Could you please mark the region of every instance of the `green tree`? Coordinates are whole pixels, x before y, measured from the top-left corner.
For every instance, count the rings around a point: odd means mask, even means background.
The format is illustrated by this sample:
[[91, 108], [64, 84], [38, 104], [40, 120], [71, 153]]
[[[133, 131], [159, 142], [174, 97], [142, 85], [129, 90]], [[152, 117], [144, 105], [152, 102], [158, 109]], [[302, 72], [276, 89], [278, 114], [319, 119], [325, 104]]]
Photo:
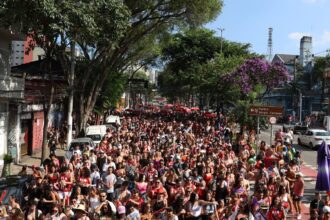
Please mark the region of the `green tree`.
[[[0, 6], [2, 23], [12, 26], [17, 23], [20, 30], [40, 39], [48, 39], [46, 34], [51, 28], [51, 39], [55, 39], [60, 44], [54, 46], [65, 70], [69, 70], [69, 58], [64, 51], [67, 43], [75, 40], [83, 52], [86, 63], [76, 83], [78, 86], [76, 94], [78, 99], [79, 107], [76, 111], [78, 116], [78, 129], [84, 128], [90, 113], [93, 109], [99, 94], [109, 74], [116, 73], [124, 73], [129, 66], [137, 65], [151, 57], [148, 53], [143, 53], [158, 42], [159, 35], [188, 26], [197, 26], [210, 21], [218, 15], [222, 6], [222, 0], [150, 0], [146, 1], [126, 0], [103, 0], [83, 1], [67, 0], [51, 0], [37, 1], [3, 0]], [[40, 40], [38, 44], [44, 42]]]
[[[214, 32], [207, 29], [199, 28], [194, 28], [181, 33], [174, 34], [170, 39], [168, 44], [165, 45], [163, 51], [163, 59], [165, 66], [159, 77], [159, 84], [161, 93], [173, 99], [180, 99], [182, 103], [185, 100], [191, 100], [191, 96], [199, 96], [200, 100], [209, 106], [209, 103], [220, 102], [225, 103], [234, 94], [233, 89], [229, 89], [230, 84], [225, 84], [222, 77], [236, 69], [243, 62], [245, 58], [252, 56], [249, 50], [250, 45], [227, 41], [222, 42], [220, 38], [214, 35]], [[223, 44], [223, 49], [221, 55], [221, 43]], [[230, 96], [228, 92], [233, 92]]]
[[[69, 43], [73, 41], [81, 42], [90, 48], [94, 48], [98, 45], [114, 45], [120, 37], [122, 37], [129, 24], [128, 18], [130, 13], [127, 7], [120, 0], [102, 1], [84, 1], [68, 0], [64, 1], [60, 0], [47, 0], [39, 1], [33, 0], [29, 1], [13, 0], [4, 0], [0, 2], [0, 25], [11, 30], [20, 32], [31, 38], [29, 51], [37, 45], [45, 51], [47, 61], [56, 58], [60, 60], [63, 68], [67, 74], [70, 70], [70, 57], [66, 52]], [[47, 157], [47, 139], [48, 117], [53, 99], [54, 87], [52, 83], [47, 103], [44, 104], [45, 116], [43, 137], [42, 160]], [[50, 78], [52, 82], [51, 66], [49, 64], [48, 71]], [[95, 50], [95, 54], [101, 54], [105, 51], [99, 51]], [[85, 49], [85, 56], [89, 55]]]
[[325, 89], [326, 80], [323, 75], [326, 69], [329, 68], [330, 68], [330, 56], [328, 55], [325, 57], [320, 57], [316, 58], [315, 63], [313, 68], [311, 81], [312, 85], [313, 85], [317, 84], [321, 82], [321, 104], [322, 105], [324, 101], [325, 97], [324, 91]]

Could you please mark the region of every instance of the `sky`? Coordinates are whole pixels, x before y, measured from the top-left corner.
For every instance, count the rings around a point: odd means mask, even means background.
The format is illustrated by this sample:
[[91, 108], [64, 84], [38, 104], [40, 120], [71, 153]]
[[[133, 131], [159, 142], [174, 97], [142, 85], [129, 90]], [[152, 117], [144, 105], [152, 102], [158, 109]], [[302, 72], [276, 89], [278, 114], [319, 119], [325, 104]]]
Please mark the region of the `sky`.
[[243, 43], [251, 43], [251, 51], [261, 54], [267, 54], [268, 42], [268, 28], [273, 27], [273, 54], [299, 54], [299, 44], [302, 36], [312, 36], [313, 40], [313, 54], [320, 56], [325, 55], [325, 51], [330, 48], [330, 0], [224, 0], [224, 6], [221, 13], [216, 20], [206, 25], [206, 27], [215, 30], [220, 37], [219, 28], [224, 28], [223, 37], [227, 40]]

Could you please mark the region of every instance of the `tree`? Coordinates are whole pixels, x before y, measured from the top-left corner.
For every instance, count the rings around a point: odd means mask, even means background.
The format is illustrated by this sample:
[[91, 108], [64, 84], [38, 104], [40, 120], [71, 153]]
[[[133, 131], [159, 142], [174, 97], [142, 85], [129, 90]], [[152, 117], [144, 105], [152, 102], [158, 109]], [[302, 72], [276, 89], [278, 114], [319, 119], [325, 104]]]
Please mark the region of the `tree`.
[[[199, 25], [213, 19], [220, 11], [223, 2], [219, 0], [208, 0], [202, 2], [198, 0], [189, 1], [185, 0], [173, 0], [167, 1], [163, 0], [145, 1], [126, 0], [125, 4], [131, 12], [130, 20], [131, 24], [124, 37], [122, 37], [117, 45], [101, 49], [106, 51], [106, 59], [95, 58], [89, 59], [92, 63], [85, 72], [84, 77], [80, 79], [79, 86], [84, 90], [79, 95], [80, 107], [79, 111], [80, 119], [80, 128], [84, 127], [87, 116], [95, 104], [96, 98], [99, 93], [106, 78], [107, 73], [112, 71], [116, 72], [123, 73], [129, 68], [135, 65], [143, 65], [145, 60], [146, 56], [150, 58], [149, 53], [145, 53], [148, 49], [158, 42], [159, 37], [168, 31], [171, 31], [174, 27], [179, 28], [184, 25]], [[104, 70], [96, 75], [92, 75], [94, 64], [101, 65]], [[89, 88], [86, 87], [87, 83], [93, 79], [93, 85]], [[86, 46], [80, 44], [81, 47], [86, 49]], [[99, 61], [94, 63], [93, 59]]]
[[[76, 93], [79, 105], [77, 110], [78, 130], [85, 128], [88, 117], [93, 109], [99, 94], [109, 74], [116, 73], [124, 73], [131, 65], [140, 65], [140, 61], [144, 61], [145, 55], [142, 51], [156, 43], [159, 36], [163, 33], [186, 26], [197, 26], [210, 21], [216, 17], [222, 8], [222, 0], [153, 0], [147, 1], [125, 0], [103, 0], [83, 1], [67, 0], [51, 0], [37, 1], [3, 0], [0, 5], [0, 16], [2, 24], [7, 26], [18, 27], [20, 31], [33, 37], [38, 45], [50, 46], [46, 41], [52, 41], [51, 48], [55, 48], [55, 53], [62, 63], [63, 68], [68, 72], [70, 59], [65, 52], [68, 43], [75, 41], [84, 54], [85, 65], [76, 83]], [[141, 42], [146, 42], [143, 48]]]
[[247, 113], [249, 108], [256, 100], [272, 90], [277, 87], [285, 84], [288, 80], [288, 73], [286, 67], [281, 63], [268, 63], [265, 59], [258, 57], [253, 57], [255, 58], [248, 59], [238, 68], [230, 74], [226, 75], [226, 83], [234, 85], [240, 90], [241, 95], [237, 103], [237, 107], [234, 112], [235, 117], [242, 125], [246, 125], [252, 128], [256, 124], [254, 119], [250, 117]]
[[222, 83], [222, 77], [226, 74], [231, 72], [241, 64], [245, 58], [252, 56], [249, 50], [250, 45], [227, 41], [223, 41], [223, 49], [221, 55], [221, 39], [215, 35], [213, 31], [201, 28], [194, 28], [186, 31], [177, 33], [170, 37], [169, 43], [164, 46], [163, 53], [163, 61], [166, 63], [164, 69], [159, 76], [159, 82], [161, 93], [173, 99], [180, 98], [182, 103], [185, 100], [193, 100], [190, 96], [199, 96], [201, 102], [205, 103], [208, 107], [211, 100], [215, 103], [222, 95], [224, 103], [231, 96], [227, 96], [229, 90], [226, 85]]
[[[50, 60], [56, 58], [60, 60], [63, 68], [67, 74], [70, 70], [70, 57], [66, 52], [69, 43], [73, 41], [83, 42], [91, 48], [96, 44], [107, 45], [114, 45], [123, 34], [129, 24], [128, 20], [129, 12], [127, 8], [120, 0], [102, 1], [82, 1], [68, 0], [64, 1], [58, 0], [29, 1], [13, 0], [3, 0], [0, 4], [0, 25], [22, 33], [31, 38], [29, 51], [36, 45], [44, 49], [46, 55], [46, 59]], [[42, 161], [47, 157], [47, 138], [48, 118], [53, 98], [53, 93], [54, 89], [52, 85], [50, 91], [47, 103], [44, 104], [45, 115], [43, 136]], [[49, 67], [48, 72], [50, 76], [50, 80], [52, 83], [51, 67]], [[95, 53], [102, 53], [100, 50]]]
[[328, 54], [326, 57], [322, 57], [316, 58], [314, 66], [312, 73], [312, 78], [311, 80], [313, 85], [321, 83], [320, 88], [322, 93], [321, 94], [321, 106], [323, 102], [325, 97], [324, 90], [325, 90], [326, 80], [323, 75], [326, 69], [330, 67], [330, 57]]
[[288, 80], [288, 73], [286, 68], [281, 62], [271, 63], [267, 62], [265, 59], [257, 57], [248, 59], [235, 71], [228, 75], [227, 81], [231, 83], [234, 83], [239, 86], [243, 95], [247, 95], [251, 92], [258, 90], [261, 91], [259, 87], [262, 87], [264, 91], [263, 95], [268, 92], [272, 89], [278, 86], [287, 82]]

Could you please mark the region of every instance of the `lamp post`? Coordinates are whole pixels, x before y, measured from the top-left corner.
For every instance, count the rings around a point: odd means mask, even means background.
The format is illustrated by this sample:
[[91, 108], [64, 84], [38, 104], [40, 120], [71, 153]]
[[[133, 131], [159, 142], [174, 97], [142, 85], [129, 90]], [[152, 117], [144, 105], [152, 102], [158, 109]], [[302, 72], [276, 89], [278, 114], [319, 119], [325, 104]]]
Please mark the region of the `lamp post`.
[[218, 28], [219, 31], [220, 29], [220, 41], [221, 39], [220, 44], [221, 42], [220, 47], [220, 52], [222, 55], [222, 49], [223, 45], [222, 47], [223, 43], [223, 33], [225, 30], [225, 28]]
[[[300, 103], [301, 90], [298, 88], [297, 87], [296, 79], [297, 77], [296, 78], [297, 70], [297, 60], [299, 56], [295, 56], [294, 59], [294, 70], [293, 75], [294, 73], [293, 78], [293, 86], [294, 90], [298, 89], [299, 95], [299, 123], [301, 123], [301, 101]], [[294, 91], [293, 90], [292, 97], [292, 102], [293, 104], [294, 102], [295, 92], [297, 91]], [[293, 107], [296, 107], [295, 103], [294, 105], [292, 104], [292, 110], [293, 108], [295, 112], [296, 110], [297, 109]]]

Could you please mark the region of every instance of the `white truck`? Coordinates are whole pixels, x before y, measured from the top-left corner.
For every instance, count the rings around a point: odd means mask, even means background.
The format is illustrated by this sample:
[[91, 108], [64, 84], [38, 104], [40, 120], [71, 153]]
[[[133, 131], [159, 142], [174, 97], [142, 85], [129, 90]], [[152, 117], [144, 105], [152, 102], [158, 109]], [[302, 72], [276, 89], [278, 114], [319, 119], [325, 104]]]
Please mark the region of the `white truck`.
[[101, 142], [103, 137], [106, 135], [106, 131], [107, 129], [106, 125], [93, 125], [86, 128], [86, 137], [88, 137], [92, 139], [97, 146], [100, 142]]

